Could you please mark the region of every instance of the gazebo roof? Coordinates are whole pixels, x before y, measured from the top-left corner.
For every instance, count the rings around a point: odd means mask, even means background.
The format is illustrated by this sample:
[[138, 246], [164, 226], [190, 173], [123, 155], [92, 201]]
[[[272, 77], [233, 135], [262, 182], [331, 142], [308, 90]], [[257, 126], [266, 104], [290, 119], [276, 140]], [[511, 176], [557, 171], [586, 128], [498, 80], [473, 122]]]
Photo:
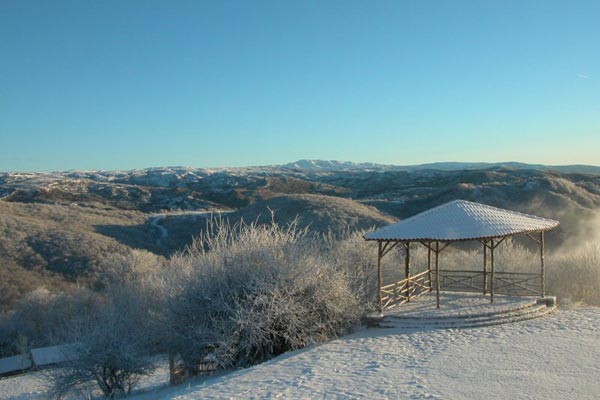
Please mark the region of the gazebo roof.
[[560, 225], [558, 221], [502, 209], [478, 203], [461, 200], [454, 200], [401, 221], [381, 228], [364, 236], [366, 240], [427, 241], [431, 240], [448, 241], [458, 241], [502, 237], [525, 233], [547, 231]]

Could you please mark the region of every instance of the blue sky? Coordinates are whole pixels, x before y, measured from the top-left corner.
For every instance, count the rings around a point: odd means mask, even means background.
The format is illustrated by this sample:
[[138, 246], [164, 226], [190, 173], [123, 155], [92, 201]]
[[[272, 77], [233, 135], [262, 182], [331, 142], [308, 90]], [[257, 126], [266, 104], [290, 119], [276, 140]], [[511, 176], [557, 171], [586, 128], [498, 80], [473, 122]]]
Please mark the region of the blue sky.
[[49, 1], [1, 0], [0, 5], [0, 170], [126, 169], [168, 165], [208, 167], [276, 164], [307, 158], [410, 164], [440, 161], [516, 161], [551, 164], [600, 164], [600, 1], [301, 1]]

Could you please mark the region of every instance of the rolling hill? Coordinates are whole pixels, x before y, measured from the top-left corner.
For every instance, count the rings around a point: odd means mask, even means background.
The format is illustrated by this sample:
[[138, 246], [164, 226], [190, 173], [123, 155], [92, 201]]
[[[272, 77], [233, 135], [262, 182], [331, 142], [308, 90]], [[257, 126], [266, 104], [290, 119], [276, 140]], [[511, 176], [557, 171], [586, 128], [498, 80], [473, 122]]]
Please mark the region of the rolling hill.
[[[155, 234], [152, 228], [146, 224], [146, 215], [137, 211], [103, 210], [84, 207], [0, 201], [0, 311], [9, 307], [12, 302], [28, 292], [42, 286], [52, 291], [69, 291], [77, 285], [94, 285], [97, 281], [97, 276], [106, 257], [116, 253], [126, 254], [131, 247], [146, 247], [146, 243], [155, 243], [151, 238]], [[127, 245], [118, 240], [118, 237], [127, 238]]]
[[298, 216], [300, 225], [317, 231], [366, 229], [393, 222], [454, 199], [464, 199], [561, 220], [561, 227], [549, 237], [549, 242], [560, 243], [598, 236], [600, 200], [600, 174], [572, 172], [600, 170], [592, 166], [567, 166], [562, 173], [553, 167], [510, 163], [496, 164], [462, 164], [442, 163], [408, 167], [312, 160], [301, 161], [280, 166], [208, 169], [172, 167], [127, 171], [72, 171], [49, 173], [0, 173], [0, 300], [5, 307], [28, 291], [44, 285], [53, 290], [66, 290], [76, 284], [94, 285], [102, 262], [107, 254], [128, 252], [135, 248], [144, 249], [167, 257], [186, 246], [206, 225], [206, 217], [218, 211], [232, 222], [247, 221], [270, 222], [272, 210], [278, 223], [286, 224]]

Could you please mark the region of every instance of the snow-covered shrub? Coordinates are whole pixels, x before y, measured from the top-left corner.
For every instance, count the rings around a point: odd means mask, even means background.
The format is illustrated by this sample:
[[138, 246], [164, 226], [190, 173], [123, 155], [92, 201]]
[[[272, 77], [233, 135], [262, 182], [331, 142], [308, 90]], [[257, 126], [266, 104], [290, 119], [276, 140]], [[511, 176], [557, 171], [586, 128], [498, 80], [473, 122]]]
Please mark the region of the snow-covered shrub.
[[[469, 249], [459, 248], [451, 244], [442, 251], [439, 256], [439, 266], [440, 270], [479, 270], [483, 268], [483, 254], [482, 249]], [[432, 255], [432, 260], [434, 259], [434, 255]]]
[[322, 254], [318, 241], [292, 224], [284, 228], [274, 225], [242, 224], [232, 226], [220, 224], [198, 239], [183, 253], [173, 257], [166, 273], [170, 288], [166, 302], [165, 325], [169, 330], [167, 335], [171, 352], [180, 354], [187, 368], [193, 369], [208, 359], [222, 367], [243, 366], [259, 362], [286, 351], [296, 349], [342, 333], [356, 322], [364, 311], [352, 290], [348, 275], [343, 273]]
[[72, 293], [53, 293], [42, 287], [28, 294], [16, 302], [14, 309], [4, 315], [0, 320], [0, 355], [6, 356], [23, 353], [32, 348], [50, 345], [57, 334], [67, 323], [83, 314], [89, 313], [93, 306], [98, 296], [88, 289], [82, 288]]
[[[377, 272], [377, 255], [378, 247], [376, 242], [366, 241], [363, 236], [366, 231], [347, 232], [339, 238], [332, 235], [327, 236], [323, 246], [323, 252], [339, 272], [346, 275], [353, 291], [365, 308], [374, 310], [378, 309], [377, 300], [378, 277]], [[383, 285], [396, 282], [405, 278], [405, 249], [403, 245], [398, 245], [383, 257], [381, 261]], [[419, 243], [412, 243], [410, 249], [410, 269], [412, 276], [427, 269], [427, 249]]]
[[115, 253], [104, 261], [99, 279], [104, 291], [94, 292], [86, 288], [80, 288], [69, 293], [54, 293], [41, 286], [15, 302], [12, 310], [3, 314], [0, 319], [0, 356], [14, 355], [30, 348], [46, 346], [55, 342], [55, 338], [65, 326], [81, 316], [94, 312], [95, 304], [102, 298], [119, 296], [117, 292], [121, 290], [127, 292], [129, 296], [135, 295], [138, 301], [145, 301], [145, 309], [155, 311], [160, 302], [156, 302], [160, 295], [160, 279], [161, 259], [150, 252], [134, 250], [127, 254]]
[[[494, 249], [495, 271], [500, 272], [506, 271], [519, 272], [538, 272], [540, 267], [539, 254], [520, 243], [508, 237]], [[459, 246], [452, 244], [440, 253], [439, 259], [440, 269], [457, 270], [470, 270], [477, 271], [483, 269], [483, 249], [481, 244], [477, 244], [471, 243], [470, 247]], [[491, 256], [488, 248], [487, 259], [487, 267], [489, 272]]]
[[[565, 245], [557, 249], [547, 249], [545, 257], [546, 285], [546, 294], [558, 296], [559, 300], [565, 300], [600, 306], [600, 241], [589, 241], [580, 246], [572, 247]], [[534, 247], [529, 248], [515, 240], [507, 239], [495, 249], [495, 265], [496, 271], [505, 271], [539, 273], [541, 268], [539, 249]], [[474, 249], [468, 250], [451, 247], [440, 254], [440, 269], [451, 269], [479, 270], [483, 268], [483, 254], [481, 249]], [[488, 263], [488, 272], [490, 267]]]
[[496, 267], [499, 272], [504, 271], [523, 272], [538, 273], [540, 270], [540, 259], [539, 250], [535, 251], [528, 248], [522, 244], [510, 238], [508, 238], [497, 247], [494, 253]]
[[[364, 232], [360, 231], [352, 233], [348, 233], [340, 238], [333, 235], [329, 235], [324, 238], [322, 251], [326, 256], [328, 260], [338, 273], [346, 275], [346, 279], [349, 283], [352, 291], [364, 309], [375, 310], [377, 306], [377, 244], [365, 241], [363, 237]], [[385, 260], [387, 265], [389, 260]], [[391, 270], [389, 267], [386, 272]]]
[[58, 398], [70, 393], [82, 395], [94, 392], [99, 388], [104, 396], [109, 399], [128, 395], [142, 376], [150, 373], [156, 368], [149, 357], [155, 353], [153, 338], [145, 328], [147, 324], [147, 316], [142, 310], [143, 304], [139, 303], [137, 295], [121, 292], [119, 296], [114, 296], [96, 305], [96, 309], [90, 314], [82, 315], [65, 326], [57, 340], [61, 343], [68, 343], [68, 353], [64, 356], [69, 359], [59, 367], [48, 371], [52, 384], [51, 395]]
[[60, 330], [55, 331], [54, 344], [69, 344], [69, 360], [60, 368], [52, 370], [50, 374], [53, 384], [52, 394], [58, 397], [74, 392], [79, 394], [93, 392], [99, 389], [106, 398], [120, 397], [129, 394], [142, 376], [152, 372], [155, 368], [149, 357], [161, 352], [160, 338], [157, 334], [162, 301], [161, 261], [156, 256], [144, 251], [134, 251], [127, 255], [116, 255], [106, 262], [102, 272], [105, 289], [96, 296], [92, 307], [77, 310], [70, 318], [64, 320]]
[[125, 283], [129, 283], [133, 286], [138, 286], [141, 284], [145, 286], [157, 284], [158, 272], [160, 271], [163, 259], [155, 254], [147, 251], [134, 249], [125, 254], [117, 253], [111, 255], [103, 260], [98, 276], [99, 283], [104, 287], [119, 286]]
[[[45, 287], [41, 287], [24, 296], [16, 302], [13, 310], [6, 315], [2, 322], [2, 336], [3, 352], [12, 354], [27, 353], [30, 348], [46, 344], [51, 330], [62, 321], [62, 318], [54, 312], [53, 306], [56, 305], [57, 295], [50, 292]], [[59, 318], [58, 322], [56, 319], [57, 315]]]
[[581, 302], [592, 305], [600, 305], [600, 241], [596, 240], [587, 242], [580, 246], [575, 248], [570, 248], [566, 247], [555, 252], [548, 258], [548, 271], [547, 278], [549, 293], [574, 302]]

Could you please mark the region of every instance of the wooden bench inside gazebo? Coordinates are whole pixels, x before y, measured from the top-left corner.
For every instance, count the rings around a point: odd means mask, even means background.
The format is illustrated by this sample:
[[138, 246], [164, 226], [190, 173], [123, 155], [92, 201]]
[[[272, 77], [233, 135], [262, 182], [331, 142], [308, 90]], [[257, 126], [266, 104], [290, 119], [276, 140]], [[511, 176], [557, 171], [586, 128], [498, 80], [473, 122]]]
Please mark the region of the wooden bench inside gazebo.
[[[493, 304], [495, 294], [500, 294], [545, 296], [544, 233], [560, 225], [557, 221], [462, 200], [456, 200], [441, 205], [396, 223], [381, 228], [364, 236], [365, 240], [378, 242], [377, 264], [378, 272], [378, 292], [379, 310], [381, 314], [387, 309], [410, 301], [419, 296], [435, 289], [437, 308], [440, 308], [440, 291], [475, 291], [490, 296], [490, 300]], [[524, 235], [536, 242], [539, 246], [540, 272], [495, 272], [494, 250], [506, 239], [517, 235]], [[440, 270], [440, 254], [450, 243], [476, 241], [482, 243], [483, 255], [483, 264], [481, 270]], [[382, 258], [399, 245], [403, 247], [405, 279], [383, 286], [382, 277]], [[411, 245], [415, 243], [427, 247], [427, 269], [419, 274], [411, 275], [410, 253]]]

